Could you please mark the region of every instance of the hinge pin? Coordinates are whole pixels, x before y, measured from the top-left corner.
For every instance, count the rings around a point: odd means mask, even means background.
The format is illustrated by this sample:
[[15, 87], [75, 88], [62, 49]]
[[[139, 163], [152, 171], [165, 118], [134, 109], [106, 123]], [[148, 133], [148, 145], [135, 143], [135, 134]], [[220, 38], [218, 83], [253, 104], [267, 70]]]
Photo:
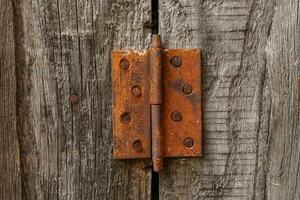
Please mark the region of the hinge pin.
[[151, 115], [151, 125], [152, 147], [152, 157], [153, 167], [154, 171], [159, 172], [162, 168], [163, 162], [162, 139], [162, 121], [161, 115], [163, 99], [162, 86], [162, 57], [161, 40], [159, 35], [153, 34], [152, 36], [150, 52], [150, 93]]

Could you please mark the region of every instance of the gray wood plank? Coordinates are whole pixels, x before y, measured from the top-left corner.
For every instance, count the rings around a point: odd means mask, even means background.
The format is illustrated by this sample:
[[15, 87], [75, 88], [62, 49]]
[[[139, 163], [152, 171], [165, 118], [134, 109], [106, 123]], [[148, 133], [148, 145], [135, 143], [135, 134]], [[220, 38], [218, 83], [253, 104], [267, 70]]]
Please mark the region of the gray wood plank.
[[75, 199], [150, 199], [151, 171], [147, 166], [146, 161], [121, 161], [112, 159], [111, 88], [111, 81], [110, 50], [115, 49], [143, 49], [148, 48], [150, 30], [143, 24], [148, 24], [150, 17], [150, 2], [142, 2], [135, 0], [95, 1], [71, 0], [61, 1], [37, 0], [25, 1], [14, 1], [15, 41], [16, 45], [17, 105], [18, 132], [21, 152], [21, 169], [24, 199]]
[[20, 167], [20, 163], [16, 122], [16, 105], [15, 101], [16, 97], [16, 88], [15, 65], [15, 58], [14, 54], [15, 48], [14, 44], [13, 23], [13, 10], [11, 1], [0, 0], [0, 42], [1, 46], [0, 51], [0, 199], [19, 200], [21, 199], [21, 188]]
[[268, 163], [266, 190], [266, 196], [270, 199], [274, 200], [289, 199], [300, 199], [300, 186], [299, 182], [300, 178], [300, 116], [299, 111], [300, 107], [299, 102], [300, 89], [298, 84], [300, 77], [300, 24], [300, 2], [297, 0], [289, 0], [285, 1], [278, 1], [276, 7], [276, 12], [274, 13], [272, 26], [266, 49], [266, 65], [268, 70], [271, 94], [271, 110], [269, 134]]
[[203, 158], [189, 159], [170, 159], [166, 161], [165, 169], [160, 175], [160, 199], [299, 199], [299, 133], [299, 96], [298, 91], [299, 63], [299, 1], [295, 0], [284, 1], [268, 0], [224, 0], [220, 1], [210, 0], [166, 0], [160, 2], [160, 29], [164, 46], [168, 48], [179, 48], [196, 47], [203, 49], [203, 69], [204, 133], [204, 153]]

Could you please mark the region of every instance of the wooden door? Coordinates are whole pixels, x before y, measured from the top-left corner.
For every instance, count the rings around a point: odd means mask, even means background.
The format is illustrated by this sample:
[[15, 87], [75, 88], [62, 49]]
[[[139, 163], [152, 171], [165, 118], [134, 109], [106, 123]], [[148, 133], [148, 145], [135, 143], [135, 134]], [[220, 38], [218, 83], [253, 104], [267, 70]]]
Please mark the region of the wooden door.
[[164, 200], [183, 199], [268, 199], [300, 199], [300, 125], [299, 121], [300, 33], [300, 0], [159, 0], [159, 31], [165, 48], [201, 48], [203, 55], [202, 79], [204, 115], [203, 158], [166, 159], [164, 169], [159, 175], [152, 173], [150, 160], [133, 160], [121, 161], [112, 159], [112, 135], [111, 108], [112, 102], [110, 53], [112, 49], [145, 49], [149, 47], [151, 31], [151, 0], [128, 0], [0, 0], [0, 200], [102, 199], [160, 199]]

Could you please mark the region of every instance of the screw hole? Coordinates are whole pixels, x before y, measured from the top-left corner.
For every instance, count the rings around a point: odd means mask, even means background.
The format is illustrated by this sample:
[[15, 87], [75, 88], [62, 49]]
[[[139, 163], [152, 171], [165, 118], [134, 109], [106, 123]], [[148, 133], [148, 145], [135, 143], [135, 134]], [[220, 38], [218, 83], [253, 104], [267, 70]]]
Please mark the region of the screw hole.
[[130, 112], [126, 112], [122, 113], [122, 114], [120, 118], [121, 123], [125, 124], [129, 124], [131, 121], [131, 117], [129, 113]]
[[132, 145], [132, 148], [137, 152], [142, 152], [143, 150], [143, 148], [141, 140], [135, 140]]
[[137, 86], [133, 86], [131, 90], [132, 95], [136, 97], [138, 97], [142, 95], [142, 90], [140, 86], [136, 85]]
[[120, 62], [120, 65], [123, 70], [127, 70], [128, 69], [130, 65], [129, 61], [125, 58], [122, 58]]
[[194, 145], [194, 140], [191, 138], [186, 138], [185, 140], [184, 138], [183, 145], [188, 148], [192, 148]]
[[182, 120], [182, 116], [180, 112], [176, 111], [174, 111], [171, 115], [171, 119], [176, 122], [178, 122]]
[[176, 56], [172, 57], [170, 61], [173, 66], [176, 67], [180, 67], [182, 63], [182, 61], [180, 57]]
[[182, 89], [183, 93], [186, 93], [184, 94], [189, 95], [193, 93], [193, 87], [189, 84], [185, 84]]

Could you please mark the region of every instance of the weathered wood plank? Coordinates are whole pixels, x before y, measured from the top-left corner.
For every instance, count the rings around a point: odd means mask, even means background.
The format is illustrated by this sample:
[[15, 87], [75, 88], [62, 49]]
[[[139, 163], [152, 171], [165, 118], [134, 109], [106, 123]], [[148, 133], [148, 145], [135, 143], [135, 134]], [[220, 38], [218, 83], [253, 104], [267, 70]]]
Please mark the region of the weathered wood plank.
[[16, 123], [16, 106], [15, 102], [16, 96], [15, 61], [15, 55], [13, 28], [13, 10], [11, 1], [0, 0], [0, 42], [1, 46], [0, 51], [0, 199], [19, 200], [21, 199], [21, 189], [20, 164], [18, 142]]
[[145, 161], [117, 161], [112, 159], [111, 86], [110, 52], [113, 48], [140, 49], [148, 48], [150, 30], [145, 26], [150, 18], [150, 2], [142, 2], [135, 0], [93, 1], [73, 0], [61, 1], [37, 0], [27, 1], [14, 1], [16, 54], [18, 132], [21, 151], [21, 169], [24, 199], [127, 199], [150, 199], [151, 173]]
[[203, 68], [204, 134], [204, 157], [197, 159], [186, 159], [168, 160], [160, 177], [160, 199], [299, 199], [299, 185], [297, 181], [299, 177], [299, 120], [297, 85], [297, 77], [299, 77], [299, 51], [299, 1], [295, 0], [284, 1], [266, 0], [224, 0], [220, 1], [210, 0], [195, 1], [181, 0], [167, 0], [160, 3], [161, 32], [165, 47], [198, 47], [203, 49]]
[[298, 0], [289, 0], [285, 1], [278, 1], [272, 22], [272, 26], [266, 49], [266, 64], [268, 69], [271, 94], [271, 112], [269, 134], [268, 163], [268, 167], [266, 179], [266, 197], [273, 200], [286, 199], [300, 199], [300, 186], [299, 182], [300, 178], [300, 121], [299, 88], [298, 83], [300, 76], [300, 3]]

